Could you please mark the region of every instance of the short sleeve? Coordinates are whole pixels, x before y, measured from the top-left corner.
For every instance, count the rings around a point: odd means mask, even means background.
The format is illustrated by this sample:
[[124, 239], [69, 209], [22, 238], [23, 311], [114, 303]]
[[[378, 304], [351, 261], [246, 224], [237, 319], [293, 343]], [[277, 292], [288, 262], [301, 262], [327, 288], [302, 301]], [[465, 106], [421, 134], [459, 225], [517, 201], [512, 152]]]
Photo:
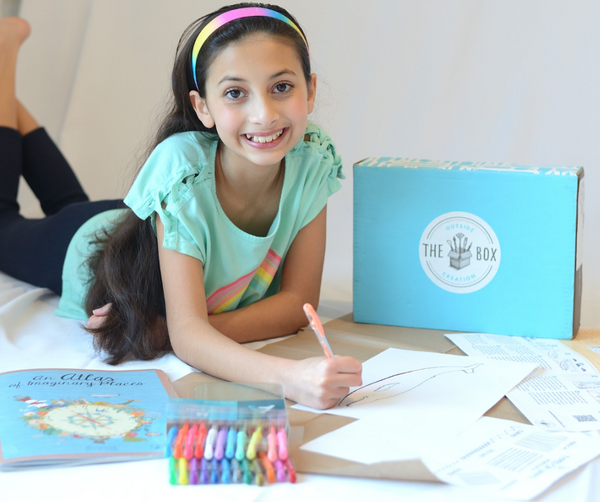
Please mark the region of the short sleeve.
[[327, 203], [329, 197], [341, 188], [340, 179], [345, 179], [342, 169], [342, 157], [337, 154], [335, 146], [327, 133], [313, 124], [309, 124], [306, 131], [308, 136], [301, 147], [307, 164], [306, 168], [309, 170], [306, 185], [312, 200], [306, 202], [309, 204], [301, 225], [303, 227], [311, 221], [320, 213]]
[[191, 230], [181, 218], [180, 210], [193, 197], [195, 185], [202, 182], [206, 166], [210, 161], [206, 151], [212, 148], [211, 143], [205, 145], [190, 133], [183, 133], [171, 137], [159, 144], [147, 159], [126, 197], [124, 201], [141, 220], [149, 217], [156, 232], [156, 215], [158, 215], [164, 227], [165, 233], [162, 245], [166, 248], [178, 251], [204, 261], [203, 244], [196, 231], [193, 236]]

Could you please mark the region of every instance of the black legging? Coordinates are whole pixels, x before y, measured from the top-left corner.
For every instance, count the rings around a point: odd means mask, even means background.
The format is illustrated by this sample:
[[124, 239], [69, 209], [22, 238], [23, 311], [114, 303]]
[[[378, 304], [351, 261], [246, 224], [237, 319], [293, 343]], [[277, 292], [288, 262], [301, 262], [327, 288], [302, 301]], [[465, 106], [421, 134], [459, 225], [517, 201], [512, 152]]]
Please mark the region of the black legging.
[[[82, 224], [95, 215], [106, 210], [124, 207], [121, 200], [90, 201], [65, 158], [42, 127], [24, 136], [14, 129], [0, 126], [0, 270], [16, 278], [38, 286], [48, 288], [60, 295], [62, 290], [62, 268], [67, 249], [73, 235]], [[41, 207], [46, 216], [39, 219], [27, 219], [20, 214], [17, 198], [19, 180], [22, 175], [40, 202]]]

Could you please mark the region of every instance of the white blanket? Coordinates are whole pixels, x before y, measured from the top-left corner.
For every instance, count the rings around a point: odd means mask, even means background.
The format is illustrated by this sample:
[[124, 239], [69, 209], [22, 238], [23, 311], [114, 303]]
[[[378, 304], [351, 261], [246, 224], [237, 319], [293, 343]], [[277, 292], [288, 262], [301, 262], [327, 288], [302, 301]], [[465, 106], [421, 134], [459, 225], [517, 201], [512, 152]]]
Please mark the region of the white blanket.
[[78, 321], [58, 317], [53, 313], [58, 303], [58, 297], [49, 290], [35, 287], [0, 272], [0, 372], [38, 368], [67, 368], [111, 370], [128, 369], [158, 368], [164, 370], [172, 382], [195, 370], [171, 353], [153, 361], [132, 361], [116, 366], [111, 366], [103, 362], [103, 356], [94, 350], [92, 336], [86, 332]]

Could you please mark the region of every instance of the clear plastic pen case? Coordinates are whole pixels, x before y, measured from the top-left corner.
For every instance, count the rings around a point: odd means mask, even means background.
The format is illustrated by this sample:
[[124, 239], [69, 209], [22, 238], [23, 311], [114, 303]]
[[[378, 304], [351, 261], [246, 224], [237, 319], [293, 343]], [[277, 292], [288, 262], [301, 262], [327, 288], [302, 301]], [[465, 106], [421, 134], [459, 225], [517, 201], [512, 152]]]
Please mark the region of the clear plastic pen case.
[[168, 409], [168, 429], [166, 455], [169, 459], [169, 482], [173, 485], [223, 484], [242, 483], [260, 485], [278, 482], [295, 482], [296, 474], [288, 453], [288, 433], [289, 427], [283, 392], [280, 385], [262, 384], [244, 384], [224, 382], [204, 383], [194, 388], [191, 397], [170, 399]]

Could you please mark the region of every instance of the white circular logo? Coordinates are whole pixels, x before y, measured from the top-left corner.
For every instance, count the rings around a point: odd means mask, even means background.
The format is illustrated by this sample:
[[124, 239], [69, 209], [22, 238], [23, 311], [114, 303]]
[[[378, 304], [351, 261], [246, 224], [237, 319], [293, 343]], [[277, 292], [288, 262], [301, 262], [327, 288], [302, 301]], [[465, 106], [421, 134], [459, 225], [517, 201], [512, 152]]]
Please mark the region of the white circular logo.
[[455, 293], [470, 293], [485, 287], [494, 277], [499, 267], [501, 258], [501, 251], [498, 239], [491, 227], [483, 220], [474, 214], [463, 212], [448, 212], [434, 219], [426, 228], [421, 237], [419, 245], [419, 254], [422, 267], [429, 278], [438, 286], [447, 291]]

